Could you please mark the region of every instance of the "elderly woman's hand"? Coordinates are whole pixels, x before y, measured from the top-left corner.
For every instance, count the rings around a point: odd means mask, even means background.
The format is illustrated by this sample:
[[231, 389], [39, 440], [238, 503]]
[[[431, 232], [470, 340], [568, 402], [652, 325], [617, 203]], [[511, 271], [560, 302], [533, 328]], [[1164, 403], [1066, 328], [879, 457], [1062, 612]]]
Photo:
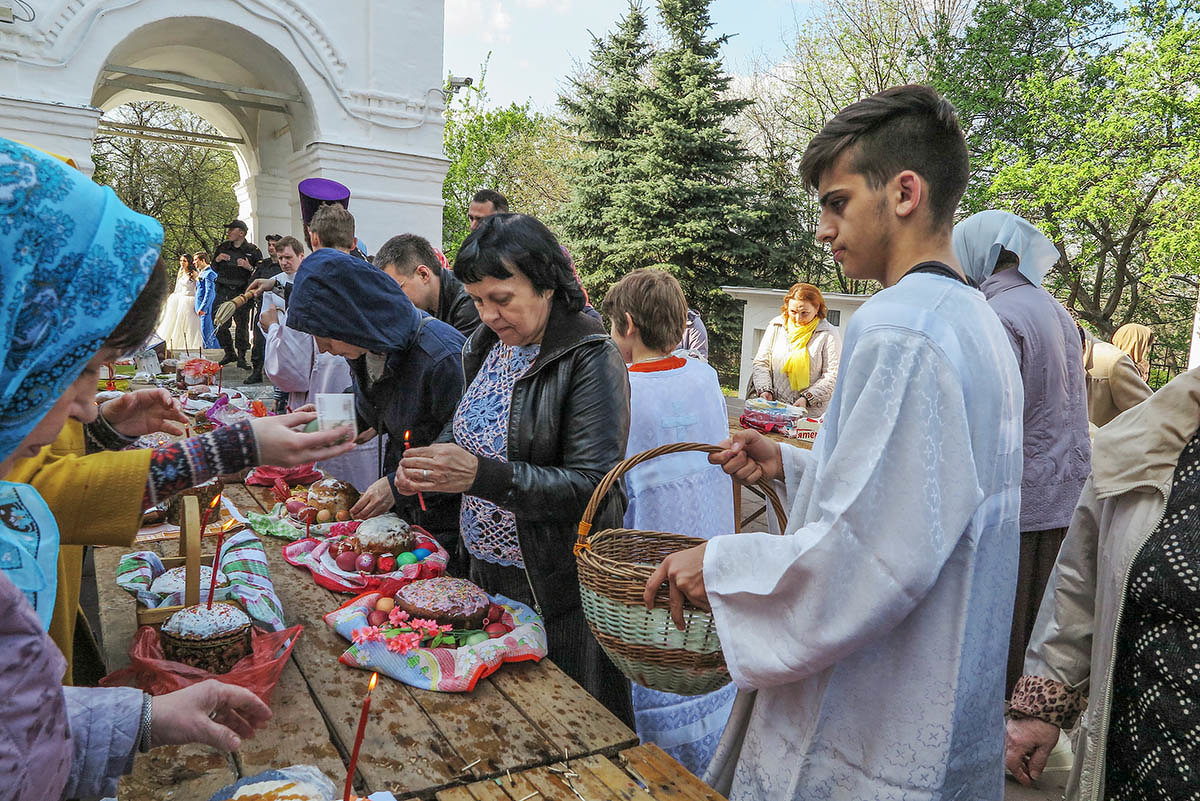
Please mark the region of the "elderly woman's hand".
[[475, 481], [479, 462], [477, 457], [455, 444], [443, 443], [420, 448], [412, 448], [404, 454], [396, 474], [396, 487], [401, 494], [410, 495], [420, 492], [462, 493], [468, 490]]
[[173, 692], [155, 697], [152, 702], [151, 741], [153, 746], [194, 743], [202, 743], [227, 751], [237, 750], [244, 739], [253, 737], [256, 731], [266, 725], [272, 715], [271, 710], [256, 695], [244, 688], [209, 679]]
[[1009, 719], [1006, 725], [1005, 748], [1005, 766], [1022, 785], [1028, 785], [1040, 777], [1051, 752], [1058, 743], [1060, 728], [1052, 724], [1035, 718]]

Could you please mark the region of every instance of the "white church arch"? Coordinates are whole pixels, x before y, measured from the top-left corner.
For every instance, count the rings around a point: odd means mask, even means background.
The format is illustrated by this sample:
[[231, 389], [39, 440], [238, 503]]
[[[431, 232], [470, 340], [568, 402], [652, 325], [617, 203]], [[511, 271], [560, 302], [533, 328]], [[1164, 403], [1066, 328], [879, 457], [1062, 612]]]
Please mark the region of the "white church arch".
[[39, 16], [29, 23], [0, 26], [0, 134], [68, 155], [90, 172], [90, 144], [102, 113], [134, 99], [160, 99], [188, 109], [210, 122], [224, 136], [242, 141], [233, 145], [243, 179], [233, 188], [255, 239], [270, 231], [299, 232], [296, 182], [310, 176], [329, 177], [349, 185], [360, 235], [373, 247], [395, 232], [414, 231], [440, 242], [442, 180], [447, 166], [442, 154], [442, 2], [438, 0], [339, 0], [308, 9], [289, 0], [60, 0], [39, 4]]

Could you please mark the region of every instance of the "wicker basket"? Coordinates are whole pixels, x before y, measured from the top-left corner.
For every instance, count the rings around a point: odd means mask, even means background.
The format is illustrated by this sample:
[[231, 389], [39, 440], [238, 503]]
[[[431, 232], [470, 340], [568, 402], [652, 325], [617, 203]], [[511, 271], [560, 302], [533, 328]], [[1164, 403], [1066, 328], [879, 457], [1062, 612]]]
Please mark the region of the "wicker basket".
[[[594, 492], [579, 527], [579, 538], [575, 548], [584, 612], [594, 636], [621, 671], [634, 682], [651, 689], [685, 695], [699, 695], [718, 689], [730, 680], [711, 614], [684, 602], [685, 631], [678, 630], [669, 614], [669, 591], [666, 583], [657, 591], [655, 609], [646, 611], [643, 600], [645, 585], [658, 565], [672, 553], [703, 544], [706, 540], [677, 534], [610, 528], [591, 535], [592, 520], [609, 489], [630, 469], [657, 456], [692, 451], [717, 454], [721, 448], [697, 443], [679, 443], [651, 449], [618, 463], [602, 480]], [[787, 520], [778, 496], [767, 481], [756, 484], [769, 500], [782, 526]]]

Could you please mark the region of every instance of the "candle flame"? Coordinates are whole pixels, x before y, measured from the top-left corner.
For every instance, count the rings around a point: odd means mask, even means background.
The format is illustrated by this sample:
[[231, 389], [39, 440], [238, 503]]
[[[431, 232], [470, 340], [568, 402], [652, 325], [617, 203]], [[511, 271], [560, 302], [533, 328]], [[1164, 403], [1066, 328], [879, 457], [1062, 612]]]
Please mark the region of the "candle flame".
[[222, 493], [218, 493], [212, 500], [209, 505], [210, 510], [218, 508], [216, 507], [221, 503]]
[[235, 518], [231, 518], [227, 519], [225, 523], [223, 523], [221, 527], [221, 531], [226, 532], [239, 525], [239, 521]]
[[404, 441], [407, 443], [410, 439], [410, 432], [411, 431], [407, 430], [404, 433]]
[[374, 689], [377, 683], [378, 676], [377, 672], [373, 673], [369, 683], [368, 690], [369, 695]]

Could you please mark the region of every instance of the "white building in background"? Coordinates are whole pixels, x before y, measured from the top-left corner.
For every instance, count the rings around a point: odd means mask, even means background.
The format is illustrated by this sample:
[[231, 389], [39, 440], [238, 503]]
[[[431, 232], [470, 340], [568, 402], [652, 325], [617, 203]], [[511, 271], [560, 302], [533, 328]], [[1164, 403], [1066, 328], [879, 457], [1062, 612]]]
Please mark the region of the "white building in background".
[[306, 177], [328, 177], [349, 186], [359, 234], [373, 249], [397, 231], [415, 232], [440, 243], [442, 211], [441, 187], [447, 166], [442, 150], [443, 0], [100, 0], [41, 0], [16, 7], [18, 21], [0, 24], [0, 134], [71, 158], [90, 175], [92, 142], [105, 111], [134, 100], [163, 100], [188, 109], [208, 120], [232, 146], [242, 179], [233, 189], [253, 240], [260, 242], [267, 232], [302, 232], [296, 184]]
[[[788, 290], [748, 287], [722, 286], [722, 290], [735, 299], [744, 302], [738, 396], [744, 399], [753, 369], [753, 361], [765, 331], [772, 319], [781, 314], [781, 307]], [[828, 309], [828, 320], [843, 337], [850, 318], [870, 296], [835, 293], [822, 293]]]

